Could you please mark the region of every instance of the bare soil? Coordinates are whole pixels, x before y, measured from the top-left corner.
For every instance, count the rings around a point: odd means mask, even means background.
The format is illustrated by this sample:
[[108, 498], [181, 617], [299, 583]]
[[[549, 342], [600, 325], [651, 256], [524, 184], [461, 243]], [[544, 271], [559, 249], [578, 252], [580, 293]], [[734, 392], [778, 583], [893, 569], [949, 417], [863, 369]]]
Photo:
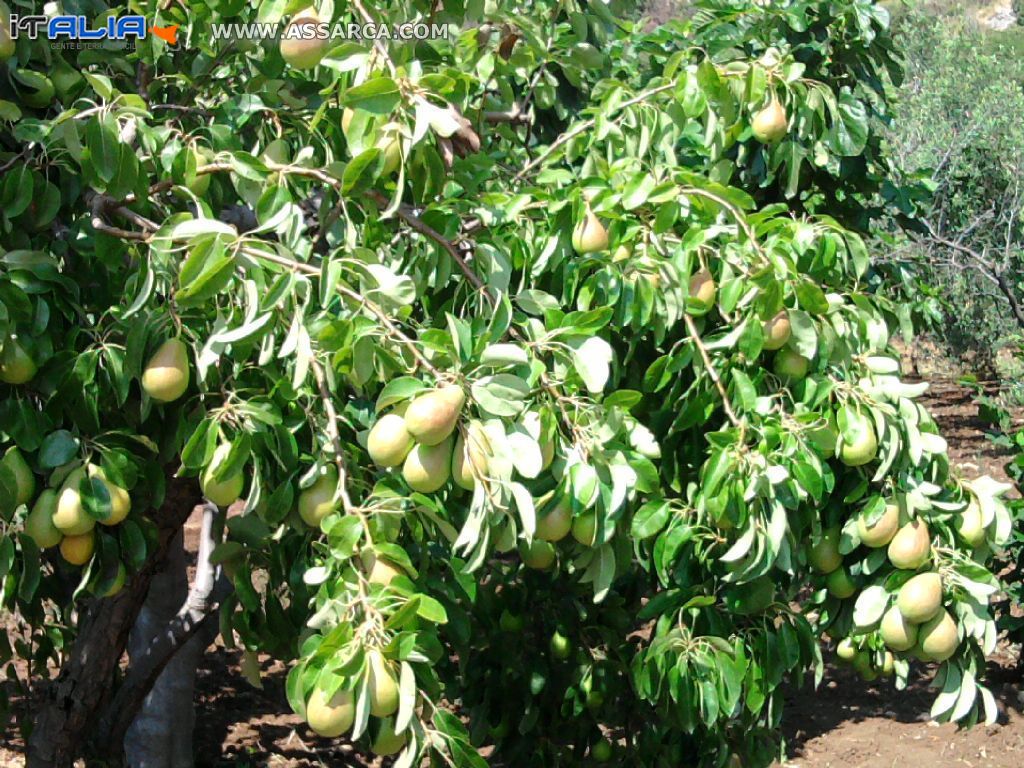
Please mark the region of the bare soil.
[[[846, 669], [830, 667], [820, 688], [790, 691], [783, 720], [789, 759], [780, 766], [807, 768], [879, 768], [898, 765], [981, 768], [1021, 768], [1024, 764], [1024, 698], [1018, 664], [1020, 649], [1003, 644], [990, 665], [990, 681], [1001, 710], [999, 725], [965, 730], [929, 722], [927, 716], [934, 693], [928, 689], [929, 674], [919, 669], [917, 681], [907, 691], [897, 692], [886, 682], [868, 684]], [[290, 709], [284, 695], [285, 665], [263, 659], [262, 690], [252, 687], [239, 673], [240, 651], [226, 650], [219, 641], [211, 646], [198, 673], [197, 688], [196, 765], [201, 766], [268, 766], [276, 768], [310, 768], [317, 765], [362, 768], [378, 764], [364, 762], [344, 741], [315, 738]], [[936, 380], [925, 400], [949, 442], [951, 461], [966, 478], [987, 473], [1005, 481], [1003, 465], [1008, 458], [986, 439], [970, 392], [951, 380]], [[23, 766], [21, 740], [9, 729], [0, 745], [0, 766]], [[199, 521], [193, 518], [186, 527], [186, 544], [194, 548]]]

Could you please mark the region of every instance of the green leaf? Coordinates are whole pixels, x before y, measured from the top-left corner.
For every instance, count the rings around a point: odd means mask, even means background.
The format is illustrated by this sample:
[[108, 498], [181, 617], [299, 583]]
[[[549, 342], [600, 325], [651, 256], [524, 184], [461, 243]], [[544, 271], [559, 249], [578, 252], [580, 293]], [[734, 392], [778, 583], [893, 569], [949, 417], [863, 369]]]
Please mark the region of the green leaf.
[[655, 535], [661, 531], [668, 522], [671, 512], [669, 503], [662, 499], [648, 501], [635, 514], [631, 524], [631, 535], [638, 539], [645, 539]]
[[381, 77], [366, 82], [347, 91], [344, 98], [344, 104], [349, 107], [366, 111], [380, 115], [390, 114], [401, 101], [401, 93], [397, 84], [389, 78]]
[[79, 442], [68, 430], [59, 430], [47, 435], [44, 439], [39, 452], [39, 464], [44, 469], [53, 469], [68, 463], [79, 453]]

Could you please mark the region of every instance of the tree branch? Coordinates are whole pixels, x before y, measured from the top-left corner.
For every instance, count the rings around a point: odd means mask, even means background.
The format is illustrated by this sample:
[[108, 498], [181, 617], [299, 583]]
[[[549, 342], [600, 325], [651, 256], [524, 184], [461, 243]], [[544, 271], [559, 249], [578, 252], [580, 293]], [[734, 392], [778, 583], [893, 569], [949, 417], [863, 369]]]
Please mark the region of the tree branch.
[[697, 348], [712, 381], [719, 392], [722, 399], [723, 408], [730, 422], [736, 427], [741, 427], [741, 423], [733, 410], [726, 390], [705, 346], [702, 341], [699, 332], [693, 319], [688, 313], [684, 313], [684, 321], [691, 338]]

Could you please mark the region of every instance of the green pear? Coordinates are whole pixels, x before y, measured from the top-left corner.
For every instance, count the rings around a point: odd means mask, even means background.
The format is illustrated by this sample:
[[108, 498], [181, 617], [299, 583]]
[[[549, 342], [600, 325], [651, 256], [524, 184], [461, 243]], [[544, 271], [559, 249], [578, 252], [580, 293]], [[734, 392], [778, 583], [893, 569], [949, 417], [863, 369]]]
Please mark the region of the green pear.
[[947, 660], [954, 654], [960, 642], [958, 626], [955, 620], [944, 608], [938, 612], [933, 618], [920, 626], [918, 636], [918, 647], [924, 656], [931, 661], [940, 662]]
[[316, 688], [306, 706], [306, 720], [312, 730], [321, 736], [332, 738], [339, 736], [347, 731], [352, 727], [355, 716], [355, 701], [353, 691], [341, 687], [328, 701], [325, 693], [322, 689]]
[[239, 499], [242, 493], [244, 485], [244, 477], [240, 471], [219, 481], [215, 479], [214, 469], [226, 458], [231, 449], [230, 443], [222, 443], [217, 448], [211, 461], [202, 474], [200, 484], [205, 498], [220, 507], [225, 507], [229, 506]]
[[587, 254], [606, 250], [610, 244], [607, 231], [598, 218], [587, 203], [583, 218], [577, 223], [572, 235], [572, 246], [579, 254]]
[[33, 539], [40, 549], [46, 549], [58, 545], [63, 536], [62, 532], [53, 524], [53, 517], [57, 507], [57, 491], [53, 489], [45, 489], [39, 496], [25, 521], [25, 531], [28, 536]]
[[18, 448], [11, 446], [0, 460], [0, 465], [6, 468], [15, 479], [15, 507], [31, 502], [35, 495], [36, 489], [36, 478]]
[[887, 550], [889, 559], [894, 566], [902, 569], [915, 570], [925, 564], [931, 556], [931, 536], [927, 525], [922, 520], [916, 519], [901, 527], [890, 543]]
[[781, 349], [789, 340], [791, 336], [791, 324], [788, 316], [788, 312], [784, 309], [763, 324], [763, 338], [764, 336], [763, 349], [770, 351], [775, 351]]
[[785, 109], [779, 101], [777, 96], [773, 94], [771, 102], [767, 106], [756, 113], [751, 124], [753, 135], [760, 142], [764, 144], [773, 144], [778, 142], [786, 135], [788, 126], [788, 117]]
[[408, 455], [403, 465], [403, 476], [411, 489], [422, 493], [431, 493], [438, 490], [444, 486], [450, 478], [452, 450], [452, 442], [449, 438], [437, 445], [417, 444]]
[[900, 589], [897, 598], [897, 605], [900, 612], [907, 621], [916, 624], [925, 623], [935, 616], [942, 607], [943, 595], [943, 586], [941, 576], [937, 573], [931, 572], [917, 575], [908, 580]]
[[475, 486], [477, 477], [486, 477], [488, 472], [488, 457], [491, 451], [490, 444], [481, 423], [474, 421], [469, 424], [465, 436], [460, 434], [455, 443], [452, 461], [452, 476], [457, 485], [467, 490], [473, 490]]
[[392, 467], [400, 465], [408, 455], [414, 444], [413, 438], [407, 430], [405, 420], [402, 416], [395, 413], [389, 413], [379, 418], [370, 431], [367, 440], [367, 450], [374, 463], [381, 467]]
[[338, 487], [339, 476], [336, 466], [329, 465], [311, 486], [301, 491], [298, 500], [298, 510], [301, 518], [310, 528], [319, 528], [322, 521], [329, 515], [337, 510], [337, 506], [334, 500]]
[[0, 382], [13, 385], [25, 384], [33, 379], [37, 371], [37, 366], [31, 357], [14, 338], [8, 338], [0, 351]]
[[908, 651], [917, 644], [918, 628], [915, 624], [908, 622], [897, 606], [892, 606], [884, 613], [879, 629], [880, 635], [887, 646], [895, 651]]
[[67, 535], [60, 541], [59, 550], [62, 557], [69, 563], [76, 566], [85, 565], [91, 558], [95, 548], [95, 534], [91, 529], [82, 535]]
[[372, 649], [367, 654], [367, 661], [370, 671], [369, 684], [370, 713], [376, 717], [386, 717], [392, 715], [397, 711], [399, 704], [399, 688], [390, 664], [377, 649]]

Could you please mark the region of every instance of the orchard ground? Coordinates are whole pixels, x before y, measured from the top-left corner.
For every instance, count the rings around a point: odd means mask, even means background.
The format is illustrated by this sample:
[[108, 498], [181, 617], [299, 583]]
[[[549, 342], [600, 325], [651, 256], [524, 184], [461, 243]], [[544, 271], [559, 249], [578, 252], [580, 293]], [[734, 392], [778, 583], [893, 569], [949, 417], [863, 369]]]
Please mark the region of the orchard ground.
[[[1020, 649], [1002, 643], [990, 663], [990, 681], [1002, 711], [999, 726], [959, 730], [951, 724], [938, 726], [928, 721], [927, 713], [934, 695], [921, 675], [909, 691], [898, 695], [885, 683], [865, 683], [854, 672], [829, 664], [821, 688], [789, 691], [784, 723], [790, 758], [785, 766], [804, 768], [881, 768], [894, 765], [965, 766], [976, 768], [1020, 768], [1024, 763], [1024, 691], [1020, 687]], [[370, 766], [341, 741], [317, 739], [289, 708], [283, 691], [287, 669], [284, 664], [261, 658], [263, 691], [252, 687], [240, 674], [241, 651], [226, 649], [219, 640], [209, 650], [199, 670], [196, 705], [198, 713], [195, 740], [198, 766], [268, 766], [295, 768], [330, 765], [363, 768]], [[951, 460], [968, 478], [986, 473], [1005, 481], [1004, 456], [986, 439], [970, 392], [954, 380], [936, 378], [933, 374], [945, 365], [923, 366], [919, 359], [914, 362], [918, 373], [933, 383], [925, 401], [949, 442]], [[23, 766], [23, 745], [12, 728], [8, 728], [0, 745], [0, 766]], [[186, 527], [186, 547], [194, 554], [201, 519], [194, 515]]]

